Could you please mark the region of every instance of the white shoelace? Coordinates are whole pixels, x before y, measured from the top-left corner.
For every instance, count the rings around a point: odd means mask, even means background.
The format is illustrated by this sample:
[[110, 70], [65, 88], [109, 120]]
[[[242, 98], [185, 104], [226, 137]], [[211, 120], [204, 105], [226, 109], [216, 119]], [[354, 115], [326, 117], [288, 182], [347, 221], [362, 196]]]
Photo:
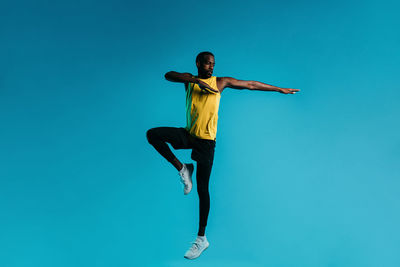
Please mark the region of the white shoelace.
[[181, 182], [185, 184], [185, 182], [184, 175], [180, 173], [178, 174], [180, 177]]
[[201, 249], [200, 248], [200, 244], [195, 241], [195, 242], [190, 243], [192, 244], [192, 247], [189, 249], [193, 251]]
[[177, 174], [179, 175], [181, 180], [184, 185], [186, 185], [187, 184], [185, 179], [186, 177], [185, 178], [185, 174], [183, 171], [182, 173], [180, 172]]

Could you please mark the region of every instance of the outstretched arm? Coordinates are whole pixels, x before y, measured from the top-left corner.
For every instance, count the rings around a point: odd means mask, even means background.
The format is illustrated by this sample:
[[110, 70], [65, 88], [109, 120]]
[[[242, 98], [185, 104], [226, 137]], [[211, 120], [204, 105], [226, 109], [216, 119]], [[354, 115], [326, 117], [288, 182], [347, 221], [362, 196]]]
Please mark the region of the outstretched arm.
[[250, 90], [271, 91], [275, 91], [286, 94], [293, 94], [296, 92], [300, 91], [299, 89], [283, 88], [278, 87], [260, 82], [256, 81], [250, 81], [238, 80], [234, 78], [228, 77], [220, 77], [218, 80], [218, 87], [222, 89], [222, 90], [227, 87], [235, 89], [246, 89]]
[[190, 82], [193, 83], [199, 84], [200, 87], [210, 93], [218, 93], [218, 90], [215, 89], [210, 86], [206, 83], [205, 82], [189, 73], [181, 73], [173, 71], [170, 71], [165, 74], [165, 78], [169, 81], [174, 82], [178, 82], [185, 83], [185, 85]]

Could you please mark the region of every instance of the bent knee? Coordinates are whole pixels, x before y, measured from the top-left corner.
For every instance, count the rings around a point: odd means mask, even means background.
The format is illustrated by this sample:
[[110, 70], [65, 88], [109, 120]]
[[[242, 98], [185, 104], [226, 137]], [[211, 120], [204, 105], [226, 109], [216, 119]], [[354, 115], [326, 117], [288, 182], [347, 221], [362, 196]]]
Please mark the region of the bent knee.
[[150, 128], [152, 129], [147, 130], [146, 135], [146, 137], [149, 143], [151, 143], [155, 140], [157, 135], [155, 131], [154, 132], [154, 128]]

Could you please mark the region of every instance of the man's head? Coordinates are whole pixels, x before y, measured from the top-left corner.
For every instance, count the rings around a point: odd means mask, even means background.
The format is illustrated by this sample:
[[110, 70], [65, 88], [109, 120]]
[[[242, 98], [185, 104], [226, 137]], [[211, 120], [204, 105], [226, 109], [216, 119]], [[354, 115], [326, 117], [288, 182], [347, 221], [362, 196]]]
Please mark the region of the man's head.
[[210, 52], [202, 52], [198, 54], [196, 58], [196, 65], [198, 69], [198, 73], [199, 77], [208, 78], [210, 78], [212, 76], [215, 63], [214, 55]]

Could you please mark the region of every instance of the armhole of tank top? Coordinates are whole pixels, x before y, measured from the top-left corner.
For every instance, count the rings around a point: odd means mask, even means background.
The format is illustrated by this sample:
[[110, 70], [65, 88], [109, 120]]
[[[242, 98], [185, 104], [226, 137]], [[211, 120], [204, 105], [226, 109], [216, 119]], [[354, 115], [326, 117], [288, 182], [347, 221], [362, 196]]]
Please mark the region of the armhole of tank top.
[[186, 91], [190, 94], [193, 88], [194, 84], [193, 84], [189, 82], [188, 82], [186, 87]]
[[220, 94], [221, 93], [219, 89], [218, 84], [217, 76], [214, 76], [215, 78], [214, 77], [215, 81], [215, 87], [217, 88], [218, 92], [217, 94]]

